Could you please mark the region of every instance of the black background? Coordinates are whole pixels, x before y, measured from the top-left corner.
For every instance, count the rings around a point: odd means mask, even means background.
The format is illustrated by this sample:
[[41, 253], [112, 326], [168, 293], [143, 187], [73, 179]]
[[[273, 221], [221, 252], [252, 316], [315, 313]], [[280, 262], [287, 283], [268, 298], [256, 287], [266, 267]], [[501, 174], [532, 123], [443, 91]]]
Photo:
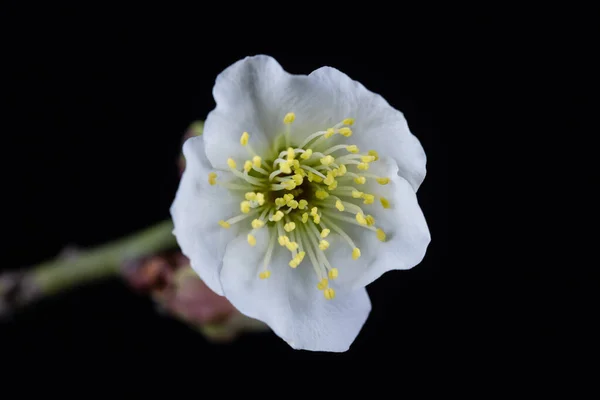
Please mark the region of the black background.
[[[514, 25], [492, 13], [468, 19], [468, 25], [426, 15], [422, 24], [405, 15], [361, 14], [355, 10], [348, 16], [291, 21], [283, 10], [273, 21], [246, 20], [184, 10], [175, 16], [156, 9], [141, 8], [134, 11], [63, 7], [23, 10], [10, 5], [3, 40], [3, 65], [8, 67], [2, 90], [8, 101], [3, 111], [3, 231], [3, 271], [31, 265], [55, 256], [65, 245], [93, 246], [130, 233], [169, 217], [168, 210], [178, 185], [177, 163], [183, 132], [193, 120], [203, 119], [214, 106], [211, 92], [215, 77], [226, 67], [244, 56], [263, 53], [274, 56], [288, 72], [306, 74], [323, 65], [334, 66], [381, 95], [405, 114], [412, 132], [420, 139], [428, 157], [428, 174], [418, 194], [433, 239], [423, 262], [411, 270], [390, 272], [368, 287], [374, 307], [371, 316], [350, 351], [341, 355], [294, 351], [272, 334], [247, 336], [231, 344], [214, 346], [179, 322], [157, 315], [150, 300], [133, 294], [119, 282], [102, 283], [40, 303], [1, 326], [4, 357], [17, 364], [25, 360], [30, 372], [60, 362], [68, 372], [109, 364], [149, 373], [158, 366], [173, 371], [190, 362], [198, 369], [221, 362], [251, 365], [258, 358], [273, 364], [282, 360], [302, 360], [313, 366], [338, 365], [338, 361], [366, 361], [365, 370], [381, 361], [396, 363], [398, 368], [419, 363], [428, 366], [482, 358], [486, 364], [500, 355], [520, 353], [513, 361], [543, 354], [545, 346], [558, 343], [556, 325], [547, 321], [560, 301], [552, 300], [553, 288], [541, 283], [527, 258], [506, 271], [499, 269], [511, 249], [504, 240], [502, 251], [488, 250], [485, 234], [470, 227], [471, 220], [495, 225], [501, 214], [492, 212], [505, 192], [484, 187], [492, 178], [483, 176], [483, 160], [505, 149], [507, 129], [529, 128], [518, 113], [526, 109], [531, 115], [541, 111], [532, 105], [542, 69], [533, 64], [547, 47], [537, 28], [525, 28], [517, 39]], [[451, 247], [461, 254], [451, 258]]]

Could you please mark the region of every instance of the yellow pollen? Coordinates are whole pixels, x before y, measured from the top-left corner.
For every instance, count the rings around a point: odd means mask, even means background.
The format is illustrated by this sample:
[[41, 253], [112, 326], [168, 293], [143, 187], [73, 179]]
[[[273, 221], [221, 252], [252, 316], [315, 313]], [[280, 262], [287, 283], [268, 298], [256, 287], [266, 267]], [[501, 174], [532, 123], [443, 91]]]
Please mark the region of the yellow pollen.
[[312, 155], [313, 152], [312, 149], [306, 149], [304, 153], [301, 154], [300, 158], [304, 160], [305, 160], [309, 159]]
[[353, 118], [347, 118], [342, 121], [342, 122], [345, 126], [346, 125], [352, 126], [354, 123], [355, 119]]
[[306, 253], [304, 251], [300, 251], [297, 255], [296, 258], [298, 259], [299, 263], [303, 261], [304, 258]]
[[335, 134], [335, 130], [333, 128], [329, 128], [324, 135], [325, 138], [329, 138]]
[[390, 179], [386, 177], [380, 177], [375, 180], [379, 183], [379, 184], [384, 185], [388, 184], [390, 181]]
[[374, 202], [375, 198], [375, 196], [371, 194], [364, 194], [363, 196], [364, 202], [362, 203], [367, 204], [372, 204]]
[[331, 164], [335, 161], [334, 157], [330, 155], [328, 155], [320, 159], [321, 164], [327, 166]]
[[342, 176], [346, 174], [347, 173], [347, 169], [345, 165], [346, 164], [341, 164], [338, 170], [338, 176]]
[[308, 216], [308, 212], [307, 214], [306, 212], [302, 214], [302, 221], [303, 223], [307, 223], [309, 215]]
[[298, 207], [299, 204], [298, 201], [294, 200], [290, 200], [287, 204], [287, 206], [293, 209], [299, 208]]
[[287, 150], [287, 159], [290, 163], [291, 162], [293, 161], [295, 156], [295, 152], [293, 148], [291, 147], [290, 146]]
[[262, 279], [268, 279], [270, 277], [271, 273], [268, 269], [267, 271], [260, 272], [259, 276], [261, 280]]
[[249, 213], [251, 206], [249, 201], [242, 201], [240, 204], [240, 210], [244, 213]]
[[287, 113], [284, 118], [283, 121], [285, 124], [291, 124], [295, 119], [295, 114], [292, 112], [288, 113]]
[[383, 242], [385, 242], [386, 238], [386, 236], [385, 232], [380, 228], [376, 230], [377, 239]]
[[297, 185], [294, 181], [295, 180], [289, 180], [282, 183], [282, 184], [286, 190], [291, 190], [295, 189]]
[[289, 162], [285, 161], [283, 161], [279, 164], [279, 168], [282, 172], [287, 174], [291, 173], [291, 168]]
[[316, 224], [320, 224], [320, 218], [321, 220], [320, 214], [319, 216], [318, 214], [313, 216], [313, 222]]
[[361, 252], [359, 248], [355, 247], [352, 252], [352, 258], [353, 260], [357, 260], [361, 255]]
[[384, 208], [389, 209], [391, 206], [389, 202], [386, 198], [382, 197], [381, 196], [380, 201], [381, 204]]
[[362, 156], [361, 159], [362, 162], [367, 163], [375, 161], [375, 158], [376, 157], [368, 155], [370, 156]]
[[249, 136], [248, 132], [243, 132], [240, 139], [240, 143], [242, 146], [246, 146], [247, 145], [249, 140]]
[[288, 232], [289, 232], [293, 231], [296, 227], [295, 223], [294, 222], [290, 222], [284, 225], [284, 230]]
[[234, 169], [238, 168], [236, 163], [232, 158], [228, 158], [227, 163], [229, 167], [229, 168]]
[[340, 134], [346, 137], [350, 137], [352, 134], [352, 130], [350, 128], [344, 127], [342, 129], [341, 127], [338, 131]]
[[252, 169], [252, 165], [253, 165], [251, 161], [247, 160], [249, 161], [245, 161], [244, 166], [244, 171], [248, 172]]
[[358, 177], [354, 178], [354, 182], [357, 184], [365, 184], [366, 180], [367, 179], [363, 176]]
[[365, 218], [368, 226], [371, 226], [375, 224], [375, 220], [373, 216], [371, 215], [367, 215]]
[[327, 174], [327, 176], [323, 181], [324, 184], [329, 185], [333, 184], [335, 178], [330, 170]]
[[318, 199], [323, 200], [329, 197], [329, 193], [324, 190], [317, 190], [315, 193], [315, 195]]
[[368, 152], [368, 156], [369, 155], [374, 157], [374, 161], [375, 161], [379, 160], [379, 156], [377, 152], [378, 151], [373, 150], [369, 150]]
[[328, 241], [324, 240], [321, 240], [319, 244], [319, 248], [322, 250], [324, 250], [328, 249], [330, 245]]
[[301, 185], [303, 182], [303, 178], [300, 174], [296, 174], [292, 176], [292, 179], [297, 186]]
[[326, 238], [329, 234], [330, 233], [330, 229], [323, 229], [320, 234], [320, 235], [322, 238]]
[[278, 244], [279, 242], [280, 246], [284, 246], [286, 245], [290, 242], [288, 237], [285, 235], [278, 237]]
[[313, 216], [317, 215], [318, 211], [318, 208], [317, 207], [313, 207], [311, 210], [311, 216]]
[[228, 222], [221, 220], [218, 222], [220, 226], [226, 229], [227, 229], [231, 226], [230, 225]]
[[263, 159], [259, 156], [254, 156], [252, 160], [253, 165], [255, 168], [259, 168], [261, 164], [262, 160]]
[[245, 193], [245, 199], [249, 201], [256, 200], [257, 195], [256, 194], [255, 192], [249, 192]]
[[287, 202], [284, 198], [276, 198], [275, 201], [276, 206], [281, 207], [285, 206]]
[[264, 221], [263, 221], [259, 219], [254, 219], [251, 224], [253, 229], [258, 229], [264, 226], [265, 225]]
[[298, 249], [299, 245], [295, 242], [288, 241], [285, 246], [290, 251], [294, 251]]
[[299, 264], [298, 260], [295, 258], [294, 258], [287, 264], [292, 268], [296, 268]]
[[265, 201], [265, 197], [263, 193], [257, 193], [256, 196], [256, 200], [260, 206], [264, 205]]
[[256, 244], [256, 239], [252, 234], [248, 234], [247, 236], [247, 240], [248, 242], [251, 246], [255, 246]]
[[328, 186], [328, 190], [332, 191], [336, 189], [338, 185], [338, 182], [334, 180], [333, 183]]
[[331, 280], [332, 278], [332, 280], [337, 278], [339, 274], [339, 272], [337, 268], [333, 268], [329, 271], [328, 275]]
[[364, 162], [362, 162], [357, 165], [357, 166], [358, 169], [363, 170], [368, 170], [369, 168], [369, 164]]
[[353, 198], [360, 198], [362, 197], [364, 193], [359, 191], [353, 190], [351, 194]]
[[355, 154], [359, 152], [359, 148], [355, 145], [350, 145], [346, 147], [346, 150], [351, 153]]
[[323, 278], [317, 285], [317, 288], [320, 290], [325, 290], [328, 286], [328, 282], [327, 278]]
[[305, 209], [307, 207], [308, 203], [306, 200], [303, 199], [298, 202], [298, 208], [301, 210]]
[[[301, 175], [299, 176], [303, 177], [307, 176], [307, 174], [305, 170], [301, 168], [297, 168], [295, 171], [297, 175]], [[296, 159], [295, 161], [297, 161]]]
[[323, 182], [323, 178], [319, 177], [321, 176], [315, 175], [313, 174], [312, 180], [316, 182], [316, 183], [320, 183]]
[[362, 213], [357, 213], [356, 215], [356, 219], [359, 224], [363, 225], [367, 225], [366, 219]]
[[284, 217], [284, 213], [278, 210], [275, 214], [271, 217], [272, 221], [278, 222], [279, 221]]
[[324, 295], [327, 300], [332, 300], [335, 296], [335, 290], [330, 287], [324, 290]]
[[290, 193], [288, 193], [284, 195], [283, 198], [285, 202], [286, 203], [290, 201], [294, 198], [294, 195]]
[[208, 176], [208, 181], [210, 185], [214, 185], [216, 184], [217, 174], [213, 172], [210, 172]]
[[331, 172], [334, 177], [334, 178], [338, 176], [338, 169], [336, 168], [337, 169], [333, 169]]
[[345, 208], [341, 201], [339, 200], [337, 200], [335, 205], [338, 210], [340, 211], [344, 211], [345, 209]]

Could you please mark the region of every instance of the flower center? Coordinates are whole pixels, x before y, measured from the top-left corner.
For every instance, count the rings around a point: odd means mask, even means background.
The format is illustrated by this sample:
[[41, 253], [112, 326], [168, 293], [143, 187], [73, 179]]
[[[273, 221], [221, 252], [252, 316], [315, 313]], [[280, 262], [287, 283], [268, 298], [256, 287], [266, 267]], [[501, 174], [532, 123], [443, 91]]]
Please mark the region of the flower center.
[[390, 208], [390, 203], [386, 198], [359, 190], [370, 178], [382, 185], [389, 183], [389, 178], [375, 175], [368, 172], [370, 164], [378, 160], [378, 153], [372, 149], [363, 154], [354, 144], [331, 144], [329, 139], [338, 134], [348, 139], [353, 133], [351, 127], [355, 121], [350, 117], [328, 129], [310, 134], [301, 144], [291, 144], [291, 130], [296, 114], [288, 112], [283, 119], [285, 133], [274, 141], [272, 155], [263, 158], [254, 151], [249, 142], [250, 136], [246, 131], [241, 135], [240, 144], [248, 150], [249, 156], [240, 170], [234, 160], [229, 158], [227, 163], [236, 179], [225, 182], [218, 181], [216, 172], [209, 173], [209, 184], [218, 184], [229, 189], [234, 196], [240, 196], [240, 214], [218, 222], [224, 228], [245, 221], [248, 225], [247, 241], [251, 247], [256, 245], [256, 232], [261, 229], [268, 229], [269, 241], [259, 277], [266, 280], [271, 275], [270, 262], [277, 243], [291, 253], [290, 268], [297, 268], [308, 257], [318, 279], [317, 288], [323, 291], [326, 299], [335, 298], [335, 292], [328, 281], [338, 278], [338, 268], [332, 266], [325, 255], [330, 244], [327, 239], [331, 232], [336, 232], [347, 243], [353, 259], [357, 260], [362, 252], [340, 225], [353, 224], [370, 231], [381, 241], [385, 241], [386, 236], [382, 229], [376, 228], [374, 217], [363, 210], [364, 205], [372, 205], [377, 198], [383, 208]]

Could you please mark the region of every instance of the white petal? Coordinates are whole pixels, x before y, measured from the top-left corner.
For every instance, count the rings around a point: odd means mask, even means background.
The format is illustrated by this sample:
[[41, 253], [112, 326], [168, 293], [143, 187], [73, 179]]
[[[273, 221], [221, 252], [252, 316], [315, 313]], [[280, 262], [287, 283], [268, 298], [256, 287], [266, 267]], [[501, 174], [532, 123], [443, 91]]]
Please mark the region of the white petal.
[[318, 101], [319, 88], [317, 82], [310, 81], [306, 75], [290, 75], [271, 57], [260, 55], [246, 58], [235, 63], [223, 71], [217, 78], [213, 91], [216, 107], [207, 117], [204, 128], [204, 133], [207, 149], [207, 157], [216, 168], [227, 169], [226, 160], [230, 157], [239, 163], [248, 158], [248, 153], [239, 143], [240, 136], [245, 131], [250, 134], [250, 144], [258, 154], [264, 157], [268, 150], [272, 148], [274, 139], [285, 131], [283, 119], [288, 112], [295, 112], [296, 120], [292, 126], [292, 135], [296, 144], [307, 135], [332, 124], [325, 120], [328, 116], [322, 112], [323, 104]]
[[326, 253], [333, 267], [337, 267], [339, 271], [337, 282], [341, 285], [353, 288], [366, 286], [387, 271], [410, 269], [421, 262], [431, 239], [430, 233], [416, 195], [410, 184], [403, 178], [397, 175], [398, 167], [392, 159], [384, 158], [371, 164], [370, 172], [391, 178], [387, 185], [380, 185], [370, 178], [360, 190], [383, 196], [391, 203], [391, 208], [385, 210], [378, 199], [371, 205], [358, 204], [366, 214], [370, 214], [376, 219], [375, 226], [383, 229], [387, 236], [385, 242], [379, 241], [375, 233], [362, 227], [334, 220], [353, 240], [361, 250], [361, 258], [352, 260], [350, 246], [337, 235], [330, 235], [330, 246]]
[[332, 286], [336, 291], [336, 298], [327, 301], [322, 292], [316, 288], [318, 280], [307, 256], [302, 264], [295, 269], [288, 267], [290, 253], [276, 244], [276, 251], [271, 262], [271, 277], [263, 280], [258, 278], [268, 240], [266, 229], [261, 229], [257, 235], [257, 247], [250, 247], [243, 237], [236, 238], [227, 248], [221, 273], [221, 280], [226, 297], [243, 314], [262, 321], [269, 325], [272, 330], [294, 348], [316, 351], [342, 352], [347, 350], [357, 336], [365, 322], [371, 309], [371, 304], [366, 290], [362, 288], [351, 291], [346, 291]]
[[189, 138], [183, 145], [183, 153], [186, 159], [186, 168], [181, 178], [180, 184], [173, 203], [170, 210], [174, 225], [174, 232], [182, 252], [191, 260], [191, 265], [203, 281], [215, 292], [223, 295], [219, 277], [223, 257], [227, 243], [237, 234], [237, 226], [226, 229], [219, 226], [218, 221], [239, 213], [239, 199], [234, 199], [228, 191], [217, 185], [211, 186], [208, 182], [208, 175], [213, 170], [205, 155], [203, 136]]
[[320, 103], [329, 105], [328, 109], [334, 119], [339, 120], [350, 117], [355, 118], [355, 123], [352, 128], [354, 132], [350, 140], [363, 151], [374, 149], [382, 156], [386, 155], [394, 158], [398, 166], [398, 174], [406, 179], [416, 191], [425, 178], [426, 172], [426, 155], [419, 141], [410, 131], [403, 113], [393, 108], [383, 97], [368, 90], [360, 83], [352, 79], [337, 69], [329, 67], [323, 67], [309, 74], [309, 79], [319, 82], [319, 86], [324, 86], [329, 100], [320, 99]]

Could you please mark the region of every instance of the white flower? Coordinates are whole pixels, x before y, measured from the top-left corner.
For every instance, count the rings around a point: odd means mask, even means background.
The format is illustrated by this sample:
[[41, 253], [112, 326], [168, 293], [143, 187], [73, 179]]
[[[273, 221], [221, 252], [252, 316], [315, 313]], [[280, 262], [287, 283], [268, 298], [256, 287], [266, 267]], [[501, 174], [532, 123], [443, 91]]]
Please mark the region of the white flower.
[[342, 352], [348, 349], [367, 319], [371, 306], [365, 286], [389, 270], [411, 268], [422, 260], [430, 240], [429, 231], [416, 197], [416, 191], [425, 177], [426, 158], [420, 143], [410, 132], [403, 114], [393, 108], [381, 97], [334, 68], [323, 67], [307, 75], [289, 75], [272, 57], [256, 56], [237, 61], [218, 76], [213, 92], [217, 107], [207, 116], [203, 135], [186, 140], [183, 150], [187, 165], [171, 210], [178, 242], [199, 275], [213, 291], [225, 296], [243, 313], [268, 324], [274, 332], [296, 349]]

